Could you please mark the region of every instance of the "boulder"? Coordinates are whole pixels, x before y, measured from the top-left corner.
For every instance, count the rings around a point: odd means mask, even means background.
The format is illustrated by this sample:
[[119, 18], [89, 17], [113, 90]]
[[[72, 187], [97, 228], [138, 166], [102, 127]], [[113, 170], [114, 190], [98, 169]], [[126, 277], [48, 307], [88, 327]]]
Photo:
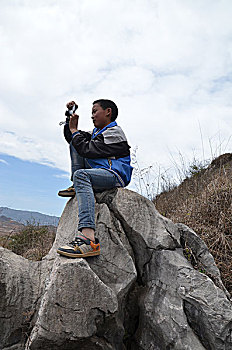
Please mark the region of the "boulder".
[[[1, 277], [0, 283], [1, 303], [0, 348], [4, 350], [38, 350], [61, 350], [84, 349], [121, 350], [126, 349], [137, 350], [190, 349], [195, 350], [208, 349], [213, 350], [232, 349], [232, 304], [220, 278], [220, 274], [207, 248], [197, 235], [186, 226], [180, 224], [176, 225], [158, 213], [153, 203], [135, 192], [123, 188], [96, 194], [96, 234], [101, 244], [101, 256], [82, 259], [74, 259], [61, 256], [56, 253], [57, 248], [73, 239], [77, 231], [77, 202], [75, 198], [68, 201], [59, 223], [55, 241], [48, 255], [39, 262], [33, 262], [23, 258], [3, 248], [0, 249]], [[193, 265], [184, 252], [186, 242], [206, 272]]]

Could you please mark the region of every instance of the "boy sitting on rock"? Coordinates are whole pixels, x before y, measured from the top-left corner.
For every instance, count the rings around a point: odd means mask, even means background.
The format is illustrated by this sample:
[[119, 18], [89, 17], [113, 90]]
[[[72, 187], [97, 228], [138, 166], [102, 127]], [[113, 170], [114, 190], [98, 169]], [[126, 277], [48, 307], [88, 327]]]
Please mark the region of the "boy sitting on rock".
[[[78, 229], [79, 233], [72, 242], [64, 246], [58, 248], [57, 252], [62, 255], [70, 257], [86, 257], [100, 255], [100, 246], [99, 241], [95, 236], [95, 206], [94, 191], [98, 192], [117, 187], [125, 187], [130, 181], [132, 172], [132, 168], [130, 164], [130, 148], [124, 133], [115, 121], [118, 114], [118, 109], [116, 105], [112, 100], [100, 99], [93, 102], [92, 113], [92, 120], [95, 127], [91, 133], [78, 130], [78, 123], [79, 117], [75, 112], [67, 119], [64, 128], [64, 134], [65, 138], [70, 145], [71, 167], [72, 172], [71, 179], [74, 185], [65, 190], [59, 191], [58, 195], [65, 197], [72, 197], [76, 195], [78, 203], [79, 219]], [[67, 103], [68, 110], [77, 107], [74, 101]]]

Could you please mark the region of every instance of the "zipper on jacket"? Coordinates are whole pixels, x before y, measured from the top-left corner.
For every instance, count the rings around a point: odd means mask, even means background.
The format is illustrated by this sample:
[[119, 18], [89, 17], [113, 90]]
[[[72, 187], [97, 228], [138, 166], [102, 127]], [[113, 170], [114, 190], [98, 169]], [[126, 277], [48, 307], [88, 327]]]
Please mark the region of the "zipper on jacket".
[[112, 163], [111, 159], [108, 159], [108, 162], [111, 170], [112, 164]]

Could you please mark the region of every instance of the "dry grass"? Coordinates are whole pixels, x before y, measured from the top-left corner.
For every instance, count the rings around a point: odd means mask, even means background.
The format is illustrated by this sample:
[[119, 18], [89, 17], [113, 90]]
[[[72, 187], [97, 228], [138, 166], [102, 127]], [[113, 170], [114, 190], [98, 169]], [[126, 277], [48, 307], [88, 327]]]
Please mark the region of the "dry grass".
[[177, 187], [170, 191], [162, 193], [155, 198], [154, 202], [158, 211], [163, 215], [169, 218], [176, 223], [180, 222], [189, 226], [204, 240], [215, 259], [217, 265], [221, 271], [222, 279], [228, 291], [232, 294], [232, 154], [225, 154], [215, 159], [208, 168], [195, 173], [192, 177], [185, 180]]
[[43, 226], [31, 224], [27, 224], [23, 229], [18, 232], [13, 232], [9, 235], [1, 238], [0, 245], [12, 251], [17, 254], [22, 256], [28, 259], [37, 261], [42, 259], [49, 251], [52, 245], [55, 238], [55, 227], [47, 226]]

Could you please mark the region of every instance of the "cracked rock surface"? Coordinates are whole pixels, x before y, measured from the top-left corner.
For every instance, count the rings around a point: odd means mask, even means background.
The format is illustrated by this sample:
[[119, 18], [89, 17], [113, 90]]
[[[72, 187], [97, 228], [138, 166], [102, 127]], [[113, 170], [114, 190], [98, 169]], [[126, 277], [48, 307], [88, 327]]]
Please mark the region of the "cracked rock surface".
[[[96, 194], [96, 234], [101, 244], [101, 256], [84, 259], [70, 259], [56, 254], [56, 248], [74, 239], [77, 226], [77, 202], [75, 198], [68, 201], [60, 220], [54, 244], [47, 256], [40, 262], [29, 261], [3, 248], [0, 248], [0, 266], [1, 270], [0, 289], [1, 295], [0, 322], [0, 349], [7, 350], [60, 350], [84, 349], [121, 350], [164, 350], [168, 349], [185, 350], [232, 350], [232, 304], [220, 278], [220, 274], [208, 249], [197, 235], [185, 225], [176, 225], [158, 213], [152, 202], [136, 193], [125, 189], [119, 189]], [[196, 270], [184, 256], [183, 251], [186, 242], [208, 274], [203, 274]]]

